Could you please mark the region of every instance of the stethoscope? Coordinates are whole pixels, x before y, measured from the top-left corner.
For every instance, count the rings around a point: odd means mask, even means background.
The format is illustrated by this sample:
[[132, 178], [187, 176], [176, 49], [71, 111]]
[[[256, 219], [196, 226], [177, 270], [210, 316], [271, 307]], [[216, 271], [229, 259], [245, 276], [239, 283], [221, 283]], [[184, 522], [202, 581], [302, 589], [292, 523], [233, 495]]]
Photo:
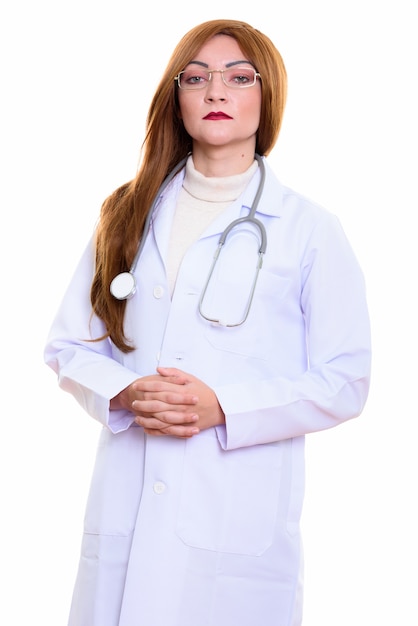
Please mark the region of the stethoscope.
[[[267, 245], [267, 237], [266, 230], [262, 222], [255, 217], [256, 212], [263, 189], [265, 180], [265, 165], [262, 158], [258, 154], [254, 154], [260, 169], [260, 182], [252, 205], [248, 215], [237, 219], [230, 223], [220, 236], [211, 267], [199, 301], [199, 314], [208, 321], [215, 324], [228, 327], [234, 327], [243, 324], [247, 319], [251, 306], [257, 282]], [[221, 251], [230, 232], [235, 228], [244, 223], [251, 223], [259, 230], [260, 242], [255, 274], [243, 315], [239, 321], [231, 323], [215, 318], [207, 316], [203, 311], [205, 297]], [[134, 274], [146, 241], [146, 236], [142, 236], [139, 246], [129, 271], [118, 274], [112, 281], [110, 285], [110, 293], [118, 300], [128, 300], [136, 293], [136, 280]], [[188, 157], [186, 157], [173, 169], [163, 182], [156, 195], [146, 219], [143, 232], [145, 235], [149, 231], [154, 211], [161, 194], [176, 175], [184, 166]]]

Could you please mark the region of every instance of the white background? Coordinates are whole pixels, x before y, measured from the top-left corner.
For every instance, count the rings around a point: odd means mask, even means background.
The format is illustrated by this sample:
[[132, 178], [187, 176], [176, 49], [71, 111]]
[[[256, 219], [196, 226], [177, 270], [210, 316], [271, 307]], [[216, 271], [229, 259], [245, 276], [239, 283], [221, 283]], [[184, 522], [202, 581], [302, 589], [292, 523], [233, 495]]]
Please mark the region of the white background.
[[307, 437], [307, 493], [303, 519], [306, 563], [305, 626], [418, 625], [417, 588], [417, 463], [416, 440], [417, 404], [416, 242], [417, 178], [417, 42], [413, 2], [378, 0], [279, 0], [269, 3], [223, 0], [219, 10], [210, 3], [70, 0], [15, 1], [0, 11], [1, 74], [1, 282], [2, 360], [0, 564], [2, 579], [0, 622], [6, 626], [22, 625], [65, 626], [78, 557], [85, 500], [100, 426], [82, 413], [75, 401], [57, 388], [54, 374], [43, 363], [43, 343], [64, 289], [96, 221], [102, 200], [116, 187], [134, 176], [150, 98], [174, 46], [187, 30], [201, 21], [222, 17], [246, 20], [267, 34], [281, 51], [289, 74], [289, 96], [282, 133], [270, 161], [281, 180], [339, 215], [366, 275], [373, 330], [374, 358], [372, 389], [363, 416], [334, 430]]

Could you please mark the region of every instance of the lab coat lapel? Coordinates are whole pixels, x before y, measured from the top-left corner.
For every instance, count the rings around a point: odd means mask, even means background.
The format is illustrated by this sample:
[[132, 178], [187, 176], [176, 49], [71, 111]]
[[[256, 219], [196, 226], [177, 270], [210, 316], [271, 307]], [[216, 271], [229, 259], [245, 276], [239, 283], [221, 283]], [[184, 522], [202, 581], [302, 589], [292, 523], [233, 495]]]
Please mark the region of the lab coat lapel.
[[182, 171], [175, 177], [161, 196], [157, 204], [155, 209], [151, 227], [151, 234], [162, 261], [166, 258], [168, 249], [170, 235], [177, 201], [177, 197], [182, 185], [184, 177], [184, 172]]

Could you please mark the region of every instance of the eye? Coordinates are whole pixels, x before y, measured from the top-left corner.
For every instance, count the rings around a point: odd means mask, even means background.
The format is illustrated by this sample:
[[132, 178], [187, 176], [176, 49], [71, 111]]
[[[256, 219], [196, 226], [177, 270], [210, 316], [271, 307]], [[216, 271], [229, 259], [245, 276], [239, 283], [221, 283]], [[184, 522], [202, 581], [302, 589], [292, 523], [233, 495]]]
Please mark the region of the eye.
[[182, 85], [198, 85], [203, 83], [208, 80], [208, 73], [203, 70], [184, 70], [180, 75], [180, 80]]
[[244, 68], [234, 68], [227, 72], [225, 77], [228, 83], [233, 84], [231, 85], [241, 86], [254, 83], [255, 77], [255, 71], [251, 68]]

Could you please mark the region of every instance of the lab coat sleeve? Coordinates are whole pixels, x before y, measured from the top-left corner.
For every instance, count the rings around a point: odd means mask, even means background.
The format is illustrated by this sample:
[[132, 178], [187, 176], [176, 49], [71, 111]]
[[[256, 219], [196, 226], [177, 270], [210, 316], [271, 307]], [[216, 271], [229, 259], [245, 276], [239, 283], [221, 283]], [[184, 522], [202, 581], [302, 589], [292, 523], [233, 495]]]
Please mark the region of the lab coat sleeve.
[[[217, 387], [215, 391], [226, 416], [226, 427], [218, 427], [218, 436], [223, 449], [231, 449], [302, 436], [308, 433], [330, 428], [359, 415], [363, 410], [369, 390], [371, 355], [370, 329], [364, 277], [349, 243], [336, 217], [325, 213], [314, 229], [301, 256], [300, 267], [301, 284], [300, 303], [306, 331], [306, 369], [296, 376], [277, 375], [264, 379]], [[289, 353], [289, 360], [295, 357]]]
[[87, 413], [115, 433], [127, 429], [133, 422], [133, 414], [125, 410], [109, 410], [110, 400], [140, 376], [125, 367], [113, 357], [110, 340], [89, 341], [105, 334], [105, 328], [101, 320], [92, 314], [90, 299], [90, 288], [93, 276], [94, 264], [94, 242], [90, 242], [78, 266], [62, 301], [48, 336], [44, 354], [45, 361], [57, 374], [59, 387], [73, 395]]

